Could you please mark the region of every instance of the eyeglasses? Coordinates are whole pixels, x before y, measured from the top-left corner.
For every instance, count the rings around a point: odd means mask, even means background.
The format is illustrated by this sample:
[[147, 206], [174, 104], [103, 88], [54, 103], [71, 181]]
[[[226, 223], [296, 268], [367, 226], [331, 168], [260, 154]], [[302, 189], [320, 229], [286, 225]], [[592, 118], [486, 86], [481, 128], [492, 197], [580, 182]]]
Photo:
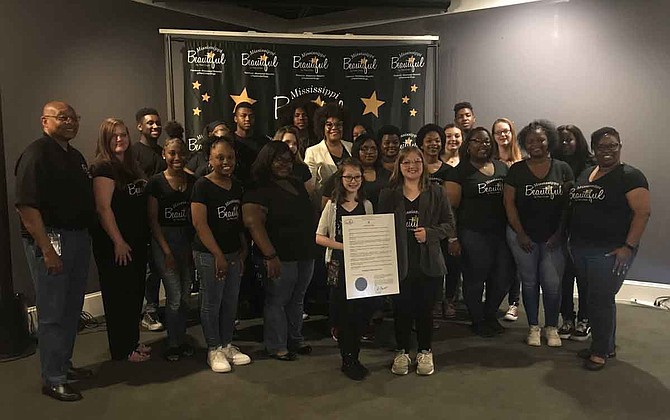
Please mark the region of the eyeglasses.
[[275, 164], [291, 164], [293, 163], [293, 159], [291, 158], [282, 157], [278, 157], [273, 160], [274, 165]]
[[78, 122], [81, 120], [81, 116], [78, 115], [74, 116], [56, 115], [57, 116], [51, 115], [45, 115], [42, 117], [47, 118], [53, 118], [62, 123], [68, 122], [71, 123]]
[[423, 160], [419, 159], [412, 161], [402, 161], [400, 164], [403, 166], [407, 167], [413, 165], [417, 166], [421, 166], [423, 164]]
[[600, 152], [613, 152], [618, 151], [621, 145], [620, 143], [615, 143], [617, 144], [601, 144], [597, 145], [595, 149]]
[[373, 146], [371, 147], [361, 147], [360, 149], [360, 153], [366, 154], [369, 153], [375, 153], [377, 152], [377, 148]]
[[334, 123], [330, 122], [326, 122], [325, 124], [325, 128], [329, 129], [336, 128], [340, 129], [343, 127], [343, 123], [342, 122]]
[[489, 140], [472, 139], [471, 138], [470, 143], [474, 143], [478, 145], [479, 146], [489, 146], [493, 143]]
[[348, 175], [346, 176], [342, 176], [342, 180], [343, 179], [348, 182], [353, 182], [351, 181], [359, 182], [362, 180], [362, 176], [360, 175], [352, 176]]
[[504, 136], [502, 135], [508, 136], [511, 134], [511, 130], [507, 129], [503, 130], [496, 131], [495, 130], [494, 135], [499, 136]]

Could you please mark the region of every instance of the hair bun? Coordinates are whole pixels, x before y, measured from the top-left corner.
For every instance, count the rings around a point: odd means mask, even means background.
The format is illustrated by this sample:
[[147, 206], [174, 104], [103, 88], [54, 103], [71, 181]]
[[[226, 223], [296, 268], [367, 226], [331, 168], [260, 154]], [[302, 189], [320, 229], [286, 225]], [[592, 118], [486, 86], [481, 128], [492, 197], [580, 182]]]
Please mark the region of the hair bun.
[[170, 121], [166, 123], [164, 128], [170, 139], [171, 138], [178, 138], [183, 140], [184, 130], [183, 126], [177, 121]]

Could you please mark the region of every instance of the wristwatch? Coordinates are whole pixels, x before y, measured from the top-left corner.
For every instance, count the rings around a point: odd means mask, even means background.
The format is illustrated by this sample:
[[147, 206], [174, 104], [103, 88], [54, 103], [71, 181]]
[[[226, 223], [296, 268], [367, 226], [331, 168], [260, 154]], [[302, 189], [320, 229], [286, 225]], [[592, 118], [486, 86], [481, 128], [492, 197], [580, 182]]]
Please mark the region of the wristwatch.
[[623, 246], [631, 250], [632, 251], [636, 251], [638, 248], [638, 246], [634, 246], [626, 242], [625, 241]]

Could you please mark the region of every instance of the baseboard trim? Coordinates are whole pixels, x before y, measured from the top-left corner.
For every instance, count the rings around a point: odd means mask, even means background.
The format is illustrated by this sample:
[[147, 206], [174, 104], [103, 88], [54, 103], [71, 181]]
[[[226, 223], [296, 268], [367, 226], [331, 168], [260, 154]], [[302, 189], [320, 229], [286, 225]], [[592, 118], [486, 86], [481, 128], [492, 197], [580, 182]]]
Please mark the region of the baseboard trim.
[[[654, 300], [661, 296], [670, 296], [670, 284], [645, 282], [630, 280], [626, 280], [623, 285], [616, 298], [617, 303], [636, 304], [648, 306], [653, 306]], [[93, 292], [95, 293], [86, 294], [82, 310], [97, 318], [104, 316], [104, 310], [102, 300], [101, 292]], [[37, 320], [36, 307], [31, 305], [28, 310], [33, 326], [33, 331], [37, 330]], [[161, 304], [165, 302], [164, 291], [161, 284], [160, 297]]]

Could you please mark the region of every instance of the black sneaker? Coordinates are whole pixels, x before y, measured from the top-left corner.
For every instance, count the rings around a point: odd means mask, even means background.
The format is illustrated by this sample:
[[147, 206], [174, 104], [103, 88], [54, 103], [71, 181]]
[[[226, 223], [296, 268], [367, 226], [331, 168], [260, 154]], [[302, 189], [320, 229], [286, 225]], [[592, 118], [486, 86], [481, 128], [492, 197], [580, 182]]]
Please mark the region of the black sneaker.
[[194, 355], [195, 351], [194, 347], [190, 344], [188, 343], [184, 343], [180, 346], [179, 347], [180, 355], [184, 357], [190, 357]]
[[352, 359], [343, 360], [341, 371], [349, 378], [353, 380], [360, 381], [364, 379], [369, 373], [369, 370], [364, 366], [357, 360]]
[[496, 333], [491, 329], [491, 327], [484, 322], [473, 322], [471, 328], [473, 332], [477, 335], [481, 337], [487, 338], [494, 337]]
[[581, 320], [583, 321], [578, 321], [574, 329], [574, 332], [569, 336], [570, 340], [579, 341], [584, 341], [588, 340], [591, 336], [591, 328], [587, 320]]
[[575, 331], [573, 320], [564, 320], [562, 324], [558, 330], [558, 334], [561, 339], [569, 339], [571, 336]]
[[490, 329], [492, 331], [496, 334], [501, 334], [505, 332], [505, 328], [501, 325], [497, 319], [498, 318], [491, 318], [485, 321], [486, 324]]
[[176, 346], [177, 347], [169, 347], [165, 353], [164, 356], [166, 360], [173, 362], [179, 361], [182, 355], [182, 352], [180, 347]]

